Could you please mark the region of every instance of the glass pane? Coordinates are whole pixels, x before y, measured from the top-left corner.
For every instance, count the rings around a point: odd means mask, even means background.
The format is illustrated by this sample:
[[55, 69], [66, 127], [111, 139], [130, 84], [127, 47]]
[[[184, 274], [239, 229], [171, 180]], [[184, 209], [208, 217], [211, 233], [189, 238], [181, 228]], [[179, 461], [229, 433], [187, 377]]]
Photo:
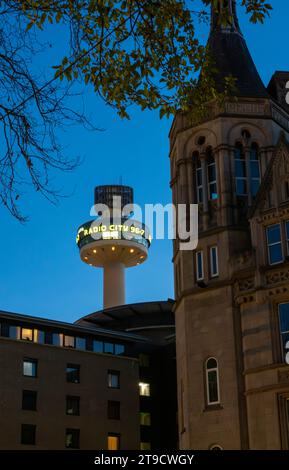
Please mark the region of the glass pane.
[[282, 334], [281, 339], [282, 337], [282, 349], [284, 353], [284, 359], [286, 362], [286, 357], [288, 353], [289, 355], [289, 332], [287, 333]]
[[60, 334], [54, 333], [52, 335], [52, 344], [55, 346], [60, 346], [61, 341], [61, 337], [63, 336], [62, 334], [60, 338]]
[[9, 329], [9, 337], [13, 339], [20, 339], [20, 327], [14, 326], [10, 326]]
[[114, 352], [114, 344], [110, 343], [104, 343], [104, 352], [106, 353], [113, 354]]
[[211, 185], [210, 183], [209, 192], [210, 194], [209, 195], [211, 200], [214, 200], [218, 198], [217, 190], [217, 186], [216, 183], [212, 183]]
[[211, 250], [211, 274], [213, 275], [217, 275], [218, 273], [217, 256], [217, 249], [216, 247], [212, 247]]
[[94, 340], [93, 343], [93, 351], [95, 352], [102, 353], [103, 351], [103, 342]]
[[217, 361], [213, 358], [212, 358], [208, 360], [207, 363], [207, 370], [212, 369], [218, 368], [217, 367]]
[[199, 188], [198, 191], [198, 202], [201, 203], [203, 202], [203, 192], [202, 188]]
[[209, 371], [208, 374], [208, 379], [209, 397], [209, 403], [219, 402], [218, 392], [217, 373], [216, 371]]
[[119, 450], [119, 436], [115, 436], [109, 435], [107, 439], [107, 444], [108, 450]]
[[208, 166], [208, 174], [209, 182], [217, 180], [216, 179], [216, 168], [215, 164], [213, 164]]
[[140, 445], [140, 450], [151, 450], [151, 443], [149, 442], [141, 442]]
[[268, 243], [271, 244], [276, 243], [281, 241], [281, 235], [280, 228], [280, 224], [276, 224], [267, 228], [267, 233]]
[[125, 349], [125, 347], [123, 345], [115, 344], [115, 353], [116, 355], [120, 355], [124, 353]]
[[288, 241], [289, 239], [289, 221], [287, 221], [285, 227], [286, 225], [286, 235]]
[[238, 160], [235, 163], [235, 173], [236, 177], [246, 177], [246, 165], [244, 161]]
[[199, 169], [197, 171], [197, 186], [201, 186], [202, 184], [202, 171], [203, 170]]
[[260, 185], [260, 181], [258, 180], [251, 180], [251, 192], [253, 197], [255, 197], [259, 189]]
[[45, 343], [45, 332], [38, 330], [34, 330], [34, 341], [38, 343], [43, 344]]
[[236, 191], [237, 195], [241, 196], [242, 195], [246, 195], [247, 193], [247, 187], [246, 180], [244, 179], [236, 179]]
[[64, 339], [64, 346], [67, 347], [74, 348], [75, 346], [75, 338], [71, 336], [66, 336], [65, 334]]
[[140, 396], [150, 396], [150, 385], [151, 384], [147, 383], [140, 382], [139, 385], [139, 392]]
[[281, 304], [279, 305], [279, 309], [280, 327], [281, 333], [285, 332], [289, 332], [289, 303], [285, 303], [287, 304]]
[[257, 161], [251, 161], [250, 164], [251, 178], [258, 178], [260, 177], [259, 162]]
[[141, 412], [140, 415], [140, 424], [144, 426], [150, 426], [151, 424], [151, 414], [148, 412]]
[[108, 376], [108, 384], [109, 388], [119, 388], [119, 374], [117, 373], [109, 373]]
[[281, 243], [278, 244], [274, 245], [273, 245], [269, 247], [269, 260], [270, 264], [274, 264], [282, 262], [283, 258], [282, 254], [282, 250]]
[[76, 337], [76, 348], [81, 350], [85, 350], [86, 348], [86, 339], [84, 338]]
[[35, 361], [25, 360], [23, 362], [23, 374], [24, 376], [35, 377], [36, 375], [36, 363]]
[[198, 279], [202, 279], [203, 277], [203, 267], [202, 256], [202, 252], [198, 252], [197, 255], [197, 277]]
[[33, 341], [33, 331], [32, 329], [22, 328], [21, 331], [21, 339], [24, 340], [29, 341]]

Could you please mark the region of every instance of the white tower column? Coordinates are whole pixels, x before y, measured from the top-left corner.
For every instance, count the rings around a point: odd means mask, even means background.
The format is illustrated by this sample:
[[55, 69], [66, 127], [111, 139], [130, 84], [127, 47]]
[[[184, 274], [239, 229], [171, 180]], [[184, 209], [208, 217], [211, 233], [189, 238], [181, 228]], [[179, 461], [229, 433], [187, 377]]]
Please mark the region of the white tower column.
[[125, 304], [125, 267], [123, 263], [115, 261], [104, 264], [103, 279], [103, 304], [104, 309]]

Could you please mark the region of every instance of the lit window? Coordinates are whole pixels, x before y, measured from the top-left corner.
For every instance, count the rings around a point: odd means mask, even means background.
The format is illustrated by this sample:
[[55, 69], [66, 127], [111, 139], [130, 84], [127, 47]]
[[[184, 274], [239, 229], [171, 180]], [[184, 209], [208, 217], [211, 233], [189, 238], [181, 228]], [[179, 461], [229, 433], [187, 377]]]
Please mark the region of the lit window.
[[210, 200], [214, 200], [218, 198], [217, 186], [216, 169], [216, 165], [214, 156], [211, 148], [207, 149], [207, 159], [208, 179], [208, 192], [209, 198]]
[[147, 383], [140, 382], [139, 385], [139, 392], [140, 396], [150, 396], [150, 385], [151, 384]]
[[93, 351], [95, 352], [102, 353], [103, 351], [103, 342], [94, 340], [93, 343]]
[[80, 413], [80, 398], [75, 396], [67, 396], [66, 399], [66, 414], [70, 415], [74, 415], [78, 416]]
[[119, 371], [108, 370], [108, 387], [111, 388], [119, 388], [120, 386], [120, 375]]
[[79, 365], [71, 364], [67, 364], [66, 371], [66, 378], [67, 382], [72, 383], [80, 383], [80, 367]]
[[124, 345], [116, 344], [115, 345], [115, 353], [116, 355], [120, 355], [124, 354], [125, 350], [125, 349]]
[[289, 363], [289, 303], [279, 304], [279, 322], [280, 326], [281, 342], [283, 355], [285, 362]]
[[197, 281], [203, 280], [204, 278], [203, 260], [203, 251], [200, 251], [196, 252], [196, 275]]
[[236, 192], [237, 196], [243, 196], [247, 195], [248, 190], [247, 189], [247, 175], [246, 162], [245, 153], [243, 147], [240, 143], [237, 143], [235, 147], [235, 176]]
[[193, 158], [196, 158], [196, 181], [197, 197], [197, 201], [198, 203], [202, 203], [203, 201], [203, 172], [201, 163], [198, 153], [196, 152], [193, 156]]
[[140, 445], [140, 450], [144, 450], [143, 451], [147, 450], [151, 450], [151, 443], [149, 442], [141, 442]]
[[144, 426], [150, 426], [151, 424], [151, 414], [148, 412], [141, 412], [140, 415], [140, 424]]
[[29, 377], [36, 377], [37, 375], [37, 360], [33, 359], [25, 358], [23, 361], [23, 375]]
[[40, 344], [44, 344], [45, 342], [45, 335], [44, 331], [42, 331], [35, 329], [34, 332], [34, 341]]
[[64, 347], [73, 348], [75, 347], [75, 338], [71, 336], [64, 335], [64, 340], [63, 345]]
[[120, 402], [118, 401], [113, 401], [109, 400], [108, 402], [107, 411], [107, 415], [108, 419], [120, 420]]
[[67, 448], [72, 448], [76, 449], [79, 448], [79, 444], [80, 430], [78, 429], [66, 429], [65, 446]]
[[21, 339], [24, 340], [29, 341], [33, 341], [33, 331], [32, 329], [22, 328], [21, 329]]
[[23, 390], [22, 393], [22, 409], [25, 410], [35, 411], [36, 410], [37, 398], [37, 392], [35, 391], [27, 390]]
[[22, 424], [21, 427], [21, 444], [28, 445], [35, 445], [36, 437], [36, 427], [35, 425], [27, 424]]
[[120, 435], [118, 434], [109, 434], [107, 438], [107, 449], [110, 450], [119, 450], [120, 448]]
[[258, 191], [260, 184], [260, 174], [259, 153], [259, 149], [257, 144], [253, 143], [250, 150], [250, 173], [251, 183], [250, 181], [251, 193], [253, 197], [255, 197]]
[[216, 246], [214, 246], [210, 248], [210, 269], [211, 277], [218, 277], [219, 273], [218, 262], [218, 250]]
[[281, 238], [281, 229], [280, 224], [276, 224], [267, 228], [267, 240], [268, 250], [269, 264], [272, 265], [277, 264], [283, 261], [283, 254]]
[[217, 362], [215, 358], [211, 358], [206, 361], [206, 377], [207, 399], [207, 404], [210, 405], [218, 404], [220, 403], [219, 392], [219, 381], [218, 366]]
[[86, 339], [84, 338], [76, 337], [75, 340], [75, 345], [76, 349], [85, 350], [86, 348]]

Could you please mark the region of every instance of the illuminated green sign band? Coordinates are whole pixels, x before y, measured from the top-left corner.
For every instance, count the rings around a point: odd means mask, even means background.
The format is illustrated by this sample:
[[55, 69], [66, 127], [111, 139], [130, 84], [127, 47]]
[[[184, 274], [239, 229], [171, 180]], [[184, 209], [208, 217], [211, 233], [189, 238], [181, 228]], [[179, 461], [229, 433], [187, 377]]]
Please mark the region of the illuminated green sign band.
[[96, 223], [94, 221], [83, 224], [78, 230], [76, 240], [79, 249], [86, 244], [100, 240], [130, 240], [143, 245], [149, 248], [152, 238], [144, 224], [134, 223], [131, 221], [120, 224], [108, 224]]

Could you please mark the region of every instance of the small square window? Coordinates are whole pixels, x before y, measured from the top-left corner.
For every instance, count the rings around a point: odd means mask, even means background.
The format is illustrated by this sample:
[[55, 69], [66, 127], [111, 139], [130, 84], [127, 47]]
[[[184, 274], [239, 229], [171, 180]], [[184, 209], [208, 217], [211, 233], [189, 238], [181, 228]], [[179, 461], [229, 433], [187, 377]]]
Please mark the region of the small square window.
[[72, 383], [80, 383], [80, 367], [79, 365], [71, 364], [67, 364], [66, 371], [66, 378], [67, 382]]
[[68, 448], [78, 449], [79, 448], [80, 434], [80, 430], [78, 429], [66, 429], [65, 447]]
[[80, 412], [80, 398], [75, 396], [67, 396], [66, 399], [66, 414], [71, 415], [79, 416]]
[[124, 354], [125, 350], [125, 349], [124, 345], [116, 344], [115, 345], [115, 353], [116, 355], [120, 355]]
[[23, 328], [21, 328], [21, 340], [32, 341], [33, 341], [33, 329]]
[[86, 350], [86, 339], [84, 338], [76, 337], [75, 340], [75, 345], [76, 349], [85, 350]]
[[23, 375], [29, 377], [37, 377], [37, 360], [35, 359], [24, 358], [23, 361]]
[[108, 401], [107, 415], [108, 419], [120, 420], [120, 402], [118, 401]]
[[114, 434], [114, 433], [112, 434], [108, 434], [107, 441], [107, 449], [110, 450], [120, 450], [120, 435], [118, 434]]
[[148, 383], [140, 382], [139, 385], [139, 392], [140, 396], [145, 396], [149, 397], [150, 395], [150, 384]]
[[140, 415], [140, 424], [143, 426], [150, 426], [151, 424], [151, 414], [148, 412], [141, 412]]
[[35, 425], [27, 424], [22, 424], [21, 427], [21, 444], [28, 445], [35, 445], [36, 437], [36, 427]]
[[120, 372], [118, 371], [109, 370], [108, 373], [108, 387], [111, 388], [119, 388], [120, 386]]
[[37, 393], [36, 391], [24, 390], [22, 392], [22, 409], [25, 410], [36, 411], [37, 399]]

